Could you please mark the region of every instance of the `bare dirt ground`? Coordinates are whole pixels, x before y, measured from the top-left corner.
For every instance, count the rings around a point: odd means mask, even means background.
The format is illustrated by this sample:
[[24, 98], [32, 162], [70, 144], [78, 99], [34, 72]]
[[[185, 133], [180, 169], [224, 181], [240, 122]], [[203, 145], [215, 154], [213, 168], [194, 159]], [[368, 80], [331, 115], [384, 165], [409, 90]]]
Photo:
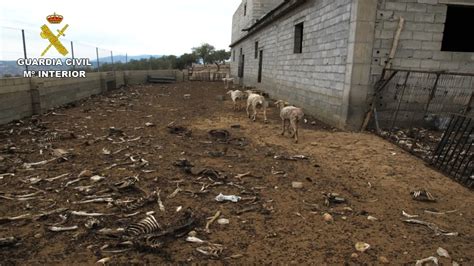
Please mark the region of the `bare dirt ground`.
[[[220, 101], [215, 96], [225, 94], [222, 84], [193, 82], [167, 85], [146, 85], [118, 90], [86, 100], [41, 116], [0, 127], [0, 238], [15, 237], [0, 240], [0, 264], [92, 264], [103, 258], [110, 258], [109, 263], [150, 263], [206, 262], [239, 264], [258, 263], [372, 264], [376, 263], [411, 264], [422, 258], [436, 255], [444, 265], [452, 261], [435, 254], [439, 246], [446, 249], [453, 260], [464, 265], [474, 265], [473, 195], [471, 191], [428, 167], [420, 160], [374, 135], [337, 131], [319, 122], [301, 125], [300, 144], [294, 144], [288, 136], [280, 136], [280, 120], [276, 108], [268, 109], [269, 123], [264, 124], [260, 115], [255, 122], [249, 121], [244, 111], [234, 112], [230, 100]], [[131, 234], [129, 225], [143, 219], [150, 210], [162, 228], [147, 240]], [[458, 236], [438, 235], [427, 226], [406, 223], [402, 212], [419, 215], [416, 219], [434, 223], [445, 232], [458, 232]], [[436, 198], [437, 202], [422, 202], [413, 200], [409, 192], [425, 188]], [[215, 197], [220, 193], [242, 196], [240, 202], [216, 202]], [[206, 233], [206, 223], [219, 210], [221, 218], [229, 218], [229, 224], [212, 223]], [[338, 193], [346, 202], [325, 202], [324, 193]], [[226, 129], [230, 134], [220, 139], [213, 138], [208, 132], [214, 129]], [[186, 234], [192, 229], [205, 243], [186, 242]], [[370, 248], [364, 252], [356, 251], [354, 244], [360, 241], [370, 244]], [[138, 175], [139, 181], [127, 187], [119, 182]], [[101, 214], [94, 219], [81, 215], [78, 211]], [[52, 225], [59, 228], [72, 227], [70, 231], [52, 232]], [[304, 155], [310, 159], [285, 160], [293, 155]], [[165, 211], [161, 211], [154, 191], [158, 191]], [[142, 206], [135, 200], [147, 196], [151, 199]], [[324, 213], [332, 214], [333, 222], [326, 222], [323, 218]], [[302, 182], [303, 188], [292, 188], [293, 181]], [[206, 255], [196, 249], [203, 251], [212, 250], [214, 255]], [[107, 232], [118, 228], [125, 228], [125, 232]], [[235, 176], [249, 171], [250, 175], [239, 178]], [[183, 94], [191, 94], [190, 99], [183, 99]]]

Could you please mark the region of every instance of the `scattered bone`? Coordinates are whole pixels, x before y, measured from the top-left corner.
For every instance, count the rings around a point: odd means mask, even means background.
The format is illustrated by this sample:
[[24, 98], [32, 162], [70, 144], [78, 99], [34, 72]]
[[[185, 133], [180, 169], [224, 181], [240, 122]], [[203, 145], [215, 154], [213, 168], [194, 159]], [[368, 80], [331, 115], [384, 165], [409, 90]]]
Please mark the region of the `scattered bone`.
[[92, 199], [81, 201], [77, 201], [71, 203], [75, 204], [80, 204], [97, 203], [107, 203], [115, 201], [112, 199], [114, 198], [94, 198], [96, 199]]
[[53, 149], [52, 155], [59, 158], [61, 157], [65, 157], [71, 154], [67, 151], [63, 149]]
[[434, 223], [426, 222], [421, 220], [411, 219], [407, 219], [409, 220], [404, 220], [404, 222], [408, 223], [425, 225], [426, 226], [431, 229], [435, 232], [435, 235], [455, 236], [459, 235], [458, 234], [458, 232], [451, 232], [444, 230], [440, 228], [435, 224]]
[[73, 215], [79, 216], [94, 217], [105, 216], [114, 215], [112, 214], [96, 213], [88, 213], [84, 211], [71, 211], [70, 213]]
[[59, 208], [57, 209], [45, 212], [43, 212], [39, 214], [34, 217], [36, 219], [41, 219], [47, 216], [54, 214], [56, 214], [64, 212], [68, 210], [67, 208]]
[[97, 261], [96, 264], [100, 264], [99, 263], [104, 265], [108, 262], [112, 260], [111, 259], [110, 257], [106, 257], [104, 258], [103, 258]]
[[147, 127], [154, 127], [155, 125], [155, 124], [150, 122], [146, 122], [145, 125]]
[[0, 217], [0, 224], [7, 222], [15, 221], [25, 219], [31, 219], [31, 214], [27, 213], [28, 214], [25, 214], [13, 217]]
[[91, 217], [87, 219], [84, 225], [86, 228], [91, 229], [97, 228], [101, 224], [99, 220], [97, 218]]
[[105, 228], [98, 230], [97, 233], [103, 235], [114, 237], [117, 237], [123, 234], [125, 230], [125, 228], [118, 228], [114, 229], [108, 228]]
[[77, 230], [78, 228], [78, 226], [62, 227], [52, 226], [48, 228], [50, 231], [55, 232], [72, 231]]
[[177, 194], [181, 191], [183, 190], [178, 186], [172, 193], [167, 196], [167, 199], [171, 199], [175, 197], [176, 197]]
[[438, 265], [438, 259], [436, 257], [432, 256], [430, 256], [430, 257], [418, 260], [416, 262], [415, 266], [421, 266], [425, 264], [425, 263], [432, 262], [436, 265]]
[[336, 204], [340, 203], [344, 203], [346, 202], [345, 198], [339, 196], [339, 194], [335, 193], [323, 193], [323, 195], [325, 199], [325, 204], [326, 206], [330, 206], [331, 203], [336, 203]]
[[205, 243], [206, 241], [200, 239], [194, 236], [188, 236], [186, 239], [187, 242], [196, 243]]
[[4, 174], [0, 174], [0, 180], [7, 176], [15, 176], [15, 174], [13, 173], [2, 173]]
[[442, 212], [437, 212], [428, 210], [424, 210], [425, 213], [435, 215], [443, 215], [453, 213], [458, 211], [459, 210], [454, 210]]
[[413, 215], [409, 214], [402, 210], [402, 215], [408, 218], [415, 218], [420, 216], [418, 215]]
[[224, 247], [223, 246], [219, 244], [215, 244], [209, 243], [208, 246], [196, 248], [196, 251], [207, 256], [210, 256], [218, 258], [224, 249]]
[[111, 151], [105, 148], [102, 149], [102, 154], [106, 155], [110, 155], [111, 153]]
[[219, 195], [215, 197], [215, 200], [219, 202], [227, 201], [236, 202], [240, 201], [242, 198], [240, 196], [232, 195], [223, 195], [221, 192]]
[[161, 199], [160, 194], [160, 190], [157, 190], [156, 194], [157, 198], [157, 202], [159, 206], [160, 211], [165, 212], [165, 208]]
[[206, 223], [205, 230], [208, 233], [210, 233], [210, 229], [209, 228], [212, 223], [221, 215], [221, 212], [219, 211], [218, 210], [212, 218], [211, 216], [211, 219]]
[[97, 175], [93, 175], [95, 176], [90, 177], [90, 180], [94, 181], [92, 182], [97, 182], [105, 179], [105, 177]]
[[246, 212], [257, 211], [261, 209], [261, 206], [255, 205], [251, 205], [251, 206], [244, 208], [240, 210], [235, 211], [235, 214], [239, 215]]
[[436, 200], [432, 194], [426, 190], [419, 190], [411, 192], [412, 198], [415, 200], [420, 201], [435, 202]]
[[151, 233], [162, 229], [161, 225], [157, 222], [156, 218], [152, 215], [150, 215], [136, 223], [133, 223], [128, 226], [125, 231], [125, 234], [129, 236], [137, 236], [145, 234], [149, 234]]
[[45, 180], [49, 182], [51, 182], [58, 179], [71, 175], [68, 173], [64, 173], [66, 174], [58, 175], [58, 176], [46, 179]]
[[82, 180], [82, 178], [78, 178], [67, 182], [65, 185], [65, 187], [69, 187], [68, 186], [78, 182]]
[[30, 163], [24, 163], [23, 166], [25, 169], [28, 169], [34, 166], [44, 165], [48, 163], [56, 160], [58, 158], [53, 158], [51, 159], [38, 162]]
[[242, 174], [237, 174], [235, 177], [235, 178], [240, 179], [244, 177], [252, 175], [251, 174], [251, 172], [247, 172]]

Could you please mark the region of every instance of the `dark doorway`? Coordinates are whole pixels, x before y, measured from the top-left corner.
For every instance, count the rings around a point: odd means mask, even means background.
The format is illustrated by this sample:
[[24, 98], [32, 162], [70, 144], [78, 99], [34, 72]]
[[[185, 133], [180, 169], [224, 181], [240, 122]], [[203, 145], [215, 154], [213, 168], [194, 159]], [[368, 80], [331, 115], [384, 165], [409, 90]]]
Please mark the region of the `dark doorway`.
[[263, 56], [263, 50], [260, 50], [259, 55], [259, 59], [258, 76], [258, 83], [261, 83], [262, 77], [262, 72]]
[[474, 52], [474, 38], [470, 37], [469, 30], [470, 25], [472, 25], [474, 21], [474, 7], [470, 6], [464, 6], [448, 5], [447, 13], [442, 44], [442, 51], [465, 52]]
[[243, 78], [244, 76], [244, 67], [245, 55], [242, 54], [240, 57], [239, 67], [238, 76], [239, 78]]

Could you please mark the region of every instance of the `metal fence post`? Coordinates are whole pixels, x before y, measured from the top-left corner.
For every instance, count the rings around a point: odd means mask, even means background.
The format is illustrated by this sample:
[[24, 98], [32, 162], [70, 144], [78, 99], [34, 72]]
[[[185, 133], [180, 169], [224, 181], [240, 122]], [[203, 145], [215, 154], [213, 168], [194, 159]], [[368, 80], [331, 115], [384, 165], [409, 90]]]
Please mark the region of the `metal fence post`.
[[[25, 36], [24, 29], [20, 30], [22, 31], [22, 39], [23, 45], [24, 55], [24, 59], [27, 59], [27, 54], [26, 45]], [[26, 63], [25, 66], [26, 71], [28, 71], [28, 66]]]
[[70, 43], [71, 47], [71, 57], [73, 61], [73, 69], [75, 70], [76, 67], [75, 66], [74, 57], [75, 59], [74, 54], [74, 48], [72, 40]]
[[111, 58], [112, 70], [115, 71], [114, 62], [113, 55], [113, 51], [110, 52]]
[[100, 65], [99, 58], [98, 47], [96, 47], [96, 52], [97, 66], [97, 72], [100, 72]]

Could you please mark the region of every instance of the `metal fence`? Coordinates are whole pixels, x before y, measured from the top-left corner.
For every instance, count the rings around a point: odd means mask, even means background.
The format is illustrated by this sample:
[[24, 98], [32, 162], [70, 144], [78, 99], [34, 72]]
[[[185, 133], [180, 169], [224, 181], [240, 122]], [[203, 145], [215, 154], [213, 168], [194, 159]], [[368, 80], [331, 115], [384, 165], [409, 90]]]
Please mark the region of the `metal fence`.
[[465, 184], [469, 187], [473, 188], [472, 169], [473, 160], [471, 152], [472, 141], [471, 136], [473, 113], [472, 109], [474, 93], [474, 74], [461, 73], [421, 71], [400, 69], [391, 69], [385, 71], [375, 88], [375, 93], [371, 113], [372, 114], [369, 126], [382, 136], [389, 139], [408, 151], [430, 162], [433, 166]]
[[[116, 63], [128, 63], [128, 56], [126, 52], [114, 51], [107, 49], [100, 48], [95, 46], [78, 42], [74, 42], [64, 37], [60, 37], [60, 41], [69, 53], [64, 57], [55, 48], [51, 47], [44, 56], [41, 56], [42, 53], [49, 44], [48, 39], [43, 39], [40, 35], [41, 30], [27, 30], [15, 28], [0, 26], [0, 77], [9, 76], [23, 76], [23, 70], [27, 70], [25, 66], [18, 66], [16, 61], [21, 58], [42, 58], [40, 57], [51, 58], [88, 58], [92, 66], [87, 67], [88, 71], [101, 71], [104, 63], [111, 64], [113, 69]], [[81, 66], [41, 66], [41, 70], [65, 70], [70, 68], [87, 68]], [[66, 30], [65, 35], [69, 33]]]
[[437, 169], [451, 176], [456, 180], [471, 188], [474, 187], [474, 180], [473, 176], [474, 166], [474, 162], [473, 157], [474, 153], [471, 149], [473, 145], [474, 135], [473, 131], [474, 127], [474, 119], [459, 115], [452, 115], [448, 126], [444, 133], [442, 138], [438, 145], [434, 151], [430, 161], [431, 165]]

